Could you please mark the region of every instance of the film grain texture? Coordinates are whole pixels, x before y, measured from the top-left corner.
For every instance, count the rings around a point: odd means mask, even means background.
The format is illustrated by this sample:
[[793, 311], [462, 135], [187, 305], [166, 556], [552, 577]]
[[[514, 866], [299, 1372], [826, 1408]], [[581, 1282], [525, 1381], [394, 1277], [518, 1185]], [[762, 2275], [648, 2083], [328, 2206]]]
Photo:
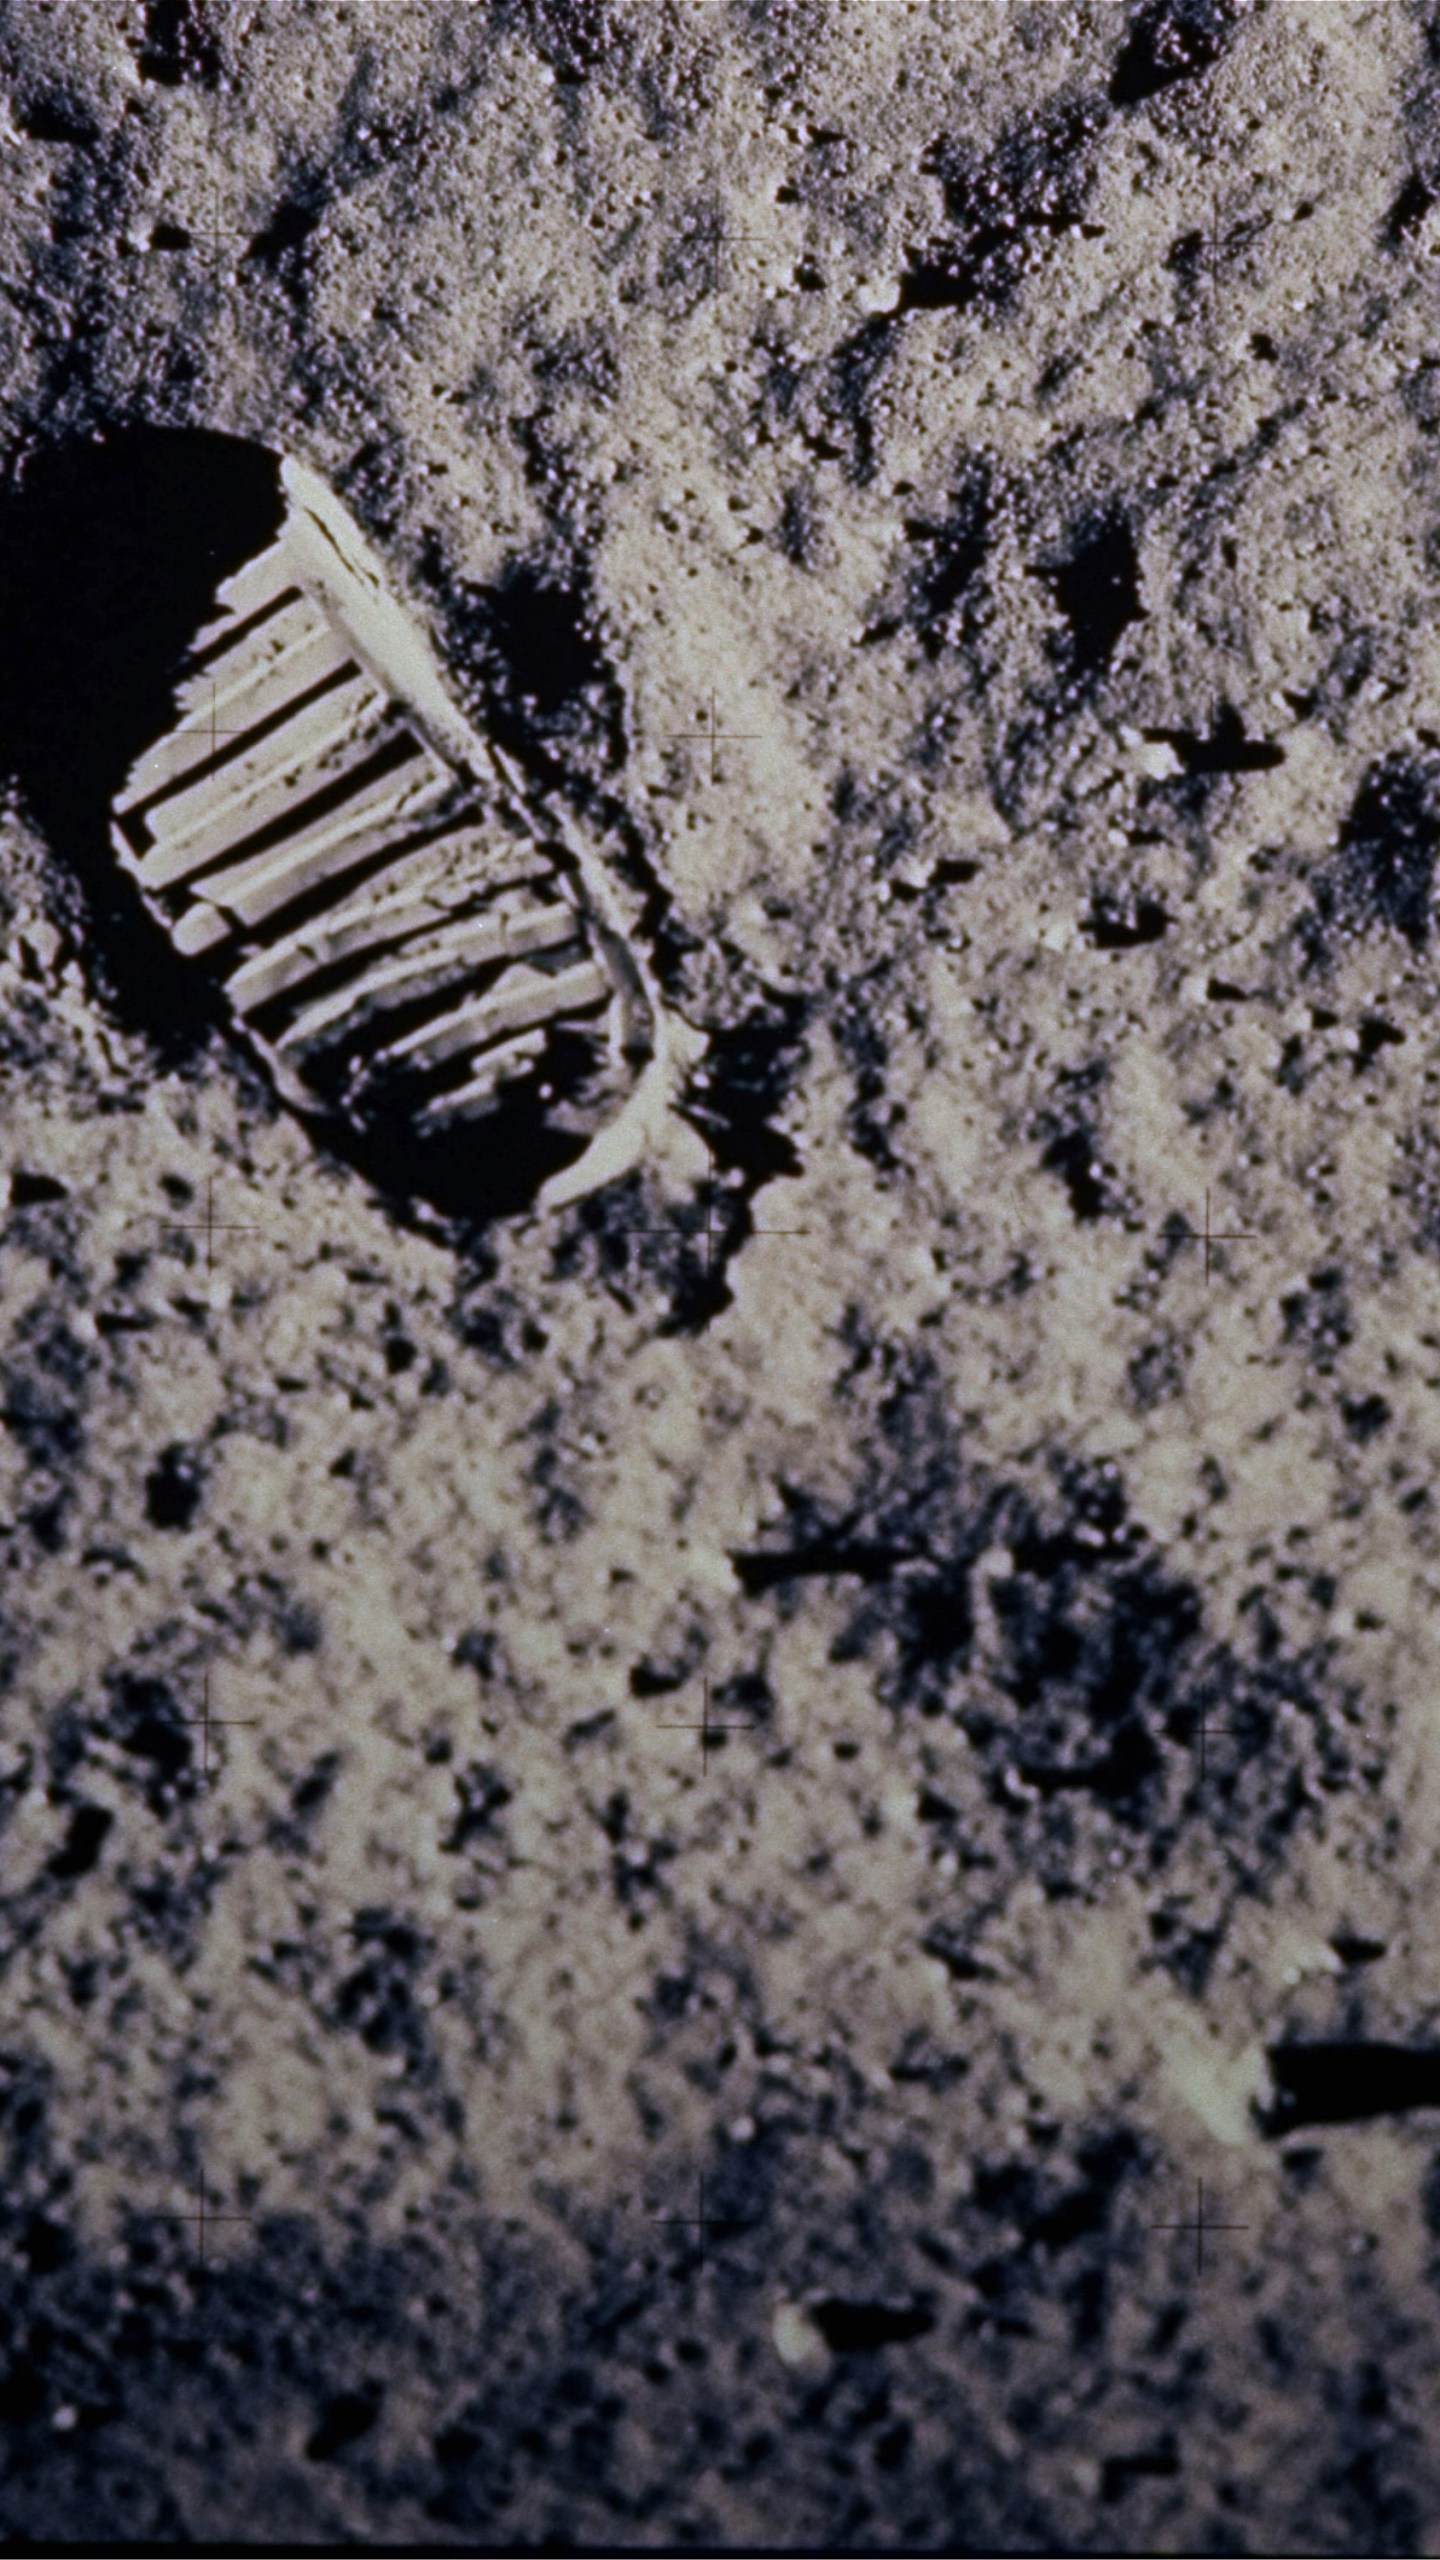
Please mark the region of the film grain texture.
[[[1434, 876], [1440, 837], [1440, 16], [1427, 0], [178, 0], [12, 0], [0, 29], [0, 1562], [0, 2527], [15, 2542], [1420, 2554], [1440, 2540], [1440, 1998], [1434, 1954], [1440, 1309]], [[279, 586], [297, 488], [375, 568], [369, 605]], [[300, 721], [311, 760], [303, 827], [276, 741]], [[370, 827], [360, 878], [290, 870]]]

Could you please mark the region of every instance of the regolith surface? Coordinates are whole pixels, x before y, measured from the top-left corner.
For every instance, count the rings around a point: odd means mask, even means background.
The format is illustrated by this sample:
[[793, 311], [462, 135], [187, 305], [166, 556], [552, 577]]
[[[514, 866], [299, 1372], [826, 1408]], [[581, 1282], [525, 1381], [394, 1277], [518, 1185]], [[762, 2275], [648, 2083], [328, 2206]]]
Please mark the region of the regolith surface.
[[[1, 2524], [8, 2538], [1333, 2554], [1440, 2550], [1440, 1983], [1435, 1964], [1440, 1205], [1433, 874], [1440, 837], [1440, 16], [1407, 0], [514, 0], [497, 6], [11, 0], [0, 31], [0, 900], [0, 1545]], [[120, 877], [102, 823], [148, 593], [239, 508], [250, 445], [301, 456], [360, 520], [467, 710], [604, 850], [673, 1018], [704, 1044], [666, 1145], [625, 1180], [560, 1213], [434, 1221], [288, 1110]]]

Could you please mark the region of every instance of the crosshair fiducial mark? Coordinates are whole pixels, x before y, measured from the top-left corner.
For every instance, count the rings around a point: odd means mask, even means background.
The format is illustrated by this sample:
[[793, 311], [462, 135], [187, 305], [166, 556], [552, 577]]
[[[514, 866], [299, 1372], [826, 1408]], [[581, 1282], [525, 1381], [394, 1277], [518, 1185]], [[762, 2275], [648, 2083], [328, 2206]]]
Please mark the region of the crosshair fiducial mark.
[[255, 1223], [220, 1219], [215, 1215], [214, 1180], [211, 1176], [206, 1183], [206, 1212], [203, 1219], [189, 1221], [156, 1213], [151, 1213], [163, 1234], [186, 1234], [203, 1235], [205, 1239], [205, 1267], [208, 1276], [214, 1272], [214, 1240], [217, 1234], [255, 1233], [259, 1231]]
[[[698, 226], [697, 236], [711, 248], [711, 279], [706, 291], [714, 295], [735, 280], [724, 271], [725, 253], [741, 247], [769, 255], [789, 270], [789, 284], [809, 293], [830, 291], [820, 270], [819, 259], [824, 253], [815, 249], [808, 239], [788, 242], [776, 236], [775, 230], [752, 230], [735, 226], [725, 218], [717, 197], [709, 219]], [[778, 288], [783, 294], [788, 288], [783, 282]]]
[[210, 1706], [210, 1674], [207, 1668], [204, 1676], [202, 1696], [202, 1710], [199, 1717], [183, 1717], [179, 1720], [190, 1729], [200, 1730], [203, 1736], [202, 1755], [203, 1772], [207, 1777], [212, 1773], [209, 1754], [212, 1731], [227, 1729], [253, 1729], [258, 1725], [259, 1719], [212, 1716]]
[[220, 740], [238, 738], [246, 733], [240, 724], [222, 722], [219, 716], [221, 703], [218, 681], [212, 674], [208, 683], [208, 700], [201, 720], [196, 723], [196, 730], [206, 738], [212, 760], [219, 758]]
[[1255, 1231], [1214, 1229], [1211, 1220], [1211, 1193], [1207, 1187], [1204, 1196], [1204, 1226], [1199, 1230], [1186, 1226], [1168, 1223], [1156, 1231], [1176, 1244], [1201, 1244], [1204, 1251], [1204, 1276], [1207, 1286], [1211, 1276], [1213, 1247], [1221, 1242], [1255, 1240]]
[[707, 1771], [710, 1753], [720, 1738], [733, 1732], [753, 1733], [760, 1730], [760, 1720], [754, 1717], [734, 1720], [718, 1719], [712, 1714], [713, 1694], [710, 1680], [707, 1674], [703, 1679], [703, 1702], [701, 1718], [698, 1722], [692, 1718], [657, 1718], [657, 1724], [660, 1730], [683, 1731], [699, 1735], [701, 1741], [702, 1765]]
[[715, 2214], [706, 2210], [706, 2183], [703, 2173], [698, 2177], [698, 2208], [694, 2215], [652, 2213], [650, 2219], [663, 2227], [695, 2232], [700, 2266], [704, 2267], [707, 2261], [708, 2242], [711, 2234], [744, 2230], [752, 2226], [740, 2217]]
[[710, 202], [709, 219], [699, 226], [699, 236], [709, 243], [711, 251], [711, 291], [720, 291], [723, 281], [723, 264], [726, 251], [740, 246], [757, 247], [774, 246], [768, 235], [737, 228], [726, 220], [720, 200], [717, 195]]
[[207, 2266], [206, 2246], [208, 2233], [217, 2225], [227, 2223], [250, 2223], [255, 2216], [241, 2212], [221, 2210], [211, 2205], [207, 2198], [203, 2170], [199, 2176], [196, 2203], [187, 2209], [171, 2209], [159, 2208], [148, 2210], [143, 2218], [147, 2220], [169, 2220], [185, 2225], [193, 2223], [196, 2229], [197, 2256], [202, 2270]]
[[1151, 2228], [1158, 2231], [1177, 2232], [1193, 2235], [1195, 2243], [1195, 2270], [1198, 2278], [1204, 2271], [1204, 2244], [1207, 2234], [1241, 2232], [1249, 2230], [1248, 2224], [1207, 2218], [1204, 2201], [1204, 2180], [1196, 2178], [1196, 2211], [1194, 2219], [1154, 2223]]
[[152, 753], [157, 773], [166, 779], [166, 765], [173, 765], [173, 779], [179, 783], [196, 756], [203, 753], [210, 765], [223, 770], [230, 751], [223, 742], [242, 739], [249, 733], [245, 724], [220, 714], [231, 710], [228, 698], [221, 690], [218, 678], [213, 674], [190, 681], [187, 715], [183, 723], [157, 743]]
[[718, 748], [720, 744], [756, 740], [761, 733], [726, 731], [718, 725], [715, 690], [712, 686], [707, 710], [703, 709], [697, 713], [697, 727], [680, 732], [664, 733], [673, 742], [708, 745], [710, 758], [709, 778], [713, 784], [721, 779], [718, 763]]
[[1217, 1733], [1232, 1734], [1244, 1728], [1234, 1721], [1215, 1717], [1203, 1704], [1196, 1712], [1194, 1731], [1198, 1738], [1198, 1773], [1203, 1784], [1208, 1772], [1207, 1754], [1209, 1737]]
[[[702, 1231], [705, 1238], [706, 1268], [709, 1273], [715, 1244], [723, 1241], [723, 1232], [716, 1229], [716, 1205], [723, 1188], [720, 1177], [713, 1142], [707, 1137], [703, 1138], [709, 1164], [707, 1203]], [[753, 1220], [749, 1234], [756, 1238], [805, 1236], [809, 1230], [800, 1226], [769, 1226]]]
[[[713, 1143], [707, 1135], [701, 1134], [708, 1160], [704, 1205], [697, 1238], [707, 1280], [713, 1277], [717, 1249], [722, 1251], [728, 1239], [728, 1229], [719, 1205], [724, 1191]], [[646, 1222], [620, 1221], [616, 1232], [645, 1236], [677, 1238], [683, 1232], [675, 1223], [653, 1224]], [[810, 1230], [802, 1226], [769, 1226], [752, 1220], [746, 1239], [806, 1236]]]

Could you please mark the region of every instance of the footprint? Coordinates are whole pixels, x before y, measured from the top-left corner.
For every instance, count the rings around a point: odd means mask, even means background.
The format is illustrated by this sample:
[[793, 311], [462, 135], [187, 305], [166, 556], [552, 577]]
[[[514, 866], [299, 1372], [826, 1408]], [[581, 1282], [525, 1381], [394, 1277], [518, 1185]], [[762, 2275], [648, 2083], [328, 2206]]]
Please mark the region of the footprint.
[[222, 582], [185, 658], [171, 724], [137, 757], [112, 804], [111, 844], [177, 953], [219, 984], [231, 1016], [288, 1104], [331, 1128], [385, 1186], [470, 1214], [566, 1204], [627, 1172], [661, 1137], [677, 1078], [696, 1061], [696, 1035], [666, 1015], [598, 856], [562, 809], [537, 805], [518, 769], [464, 720], [425, 641], [389, 591], [381, 566], [334, 493], [307, 467], [287, 459], [279, 469], [285, 508], [277, 536]]

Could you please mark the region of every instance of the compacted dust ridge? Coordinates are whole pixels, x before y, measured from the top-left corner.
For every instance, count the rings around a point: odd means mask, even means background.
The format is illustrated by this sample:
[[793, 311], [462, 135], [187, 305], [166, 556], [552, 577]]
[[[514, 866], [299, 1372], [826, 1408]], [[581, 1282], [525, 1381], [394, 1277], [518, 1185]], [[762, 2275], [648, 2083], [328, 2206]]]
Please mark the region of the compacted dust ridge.
[[1440, 1149], [1433, 1094], [1440, 759], [1440, 7], [1417, 0], [14, 0], [0, 23], [0, 1204], [0, 2528], [13, 2543], [1372, 2554], [1440, 2550], [1440, 1978], [1436, 1971]]

